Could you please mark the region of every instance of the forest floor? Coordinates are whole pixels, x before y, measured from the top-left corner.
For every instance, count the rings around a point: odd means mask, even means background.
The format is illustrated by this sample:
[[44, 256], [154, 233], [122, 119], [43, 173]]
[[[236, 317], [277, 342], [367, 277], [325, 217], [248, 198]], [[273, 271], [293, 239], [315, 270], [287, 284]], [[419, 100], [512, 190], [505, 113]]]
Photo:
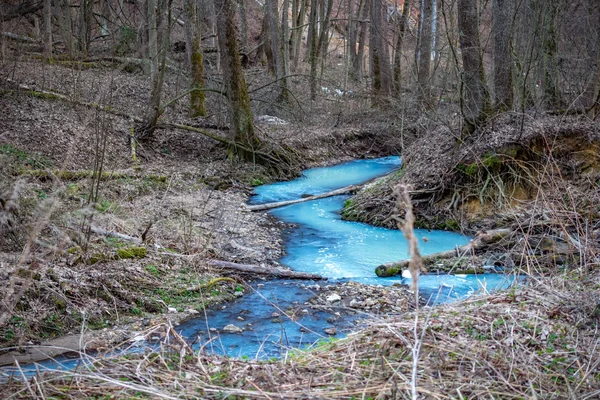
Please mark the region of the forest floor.
[[[493, 294], [480, 294], [460, 303], [415, 309], [398, 316], [374, 315], [368, 326], [345, 339], [324, 342], [316, 351], [298, 351], [279, 361], [240, 360], [196, 354], [176, 335], [157, 356], [106, 357], [99, 359], [93, 370], [42, 379], [37, 386], [15, 382], [6, 388], [18, 397], [284, 398], [409, 398], [413, 389], [429, 398], [596, 398], [600, 393], [600, 275], [598, 271], [599, 205], [599, 123], [586, 117], [502, 116], [472, 138], [458, 138], [448, 128], [456, 118], [454, 109], [445, 110], [442, 117], [423, 114], [412, 104], [374, 111], [363, 97], [341, 98], [322, 93], [315, 104], [298, 95], [298, 108], [280, 109], [275, 105], [273, 92], [257, 90], [271, 79], [259, 70], [247, 70], [255, 116], [275, 114], [290, 123], [281, 126], [256, 121], [262, 139], [295, 150], [296, 170], [358, 158], [403, 154], [403, 172], [366, 188], [345, 208], [344, 217], [392, 227], [403, 220], [392, 189], [399, 184], [411, 185], [419, 226], [474, 232], [508, 226], [515, 234], [489, 251], [529, 276], [528, 285]], [[211, 306], [244, 295], [248, 277], [210, 267], [210, 259], [275, 267], [283, 253], [282, 223], [265, 213], [244, 212], [242, 208], [255, 186], [280, 178], [259, 165], [228, 162], [226, 148], [202, 134], [172, 129], [159, 129], [152, 140], [138, 147], [138, 164], [133, 163], [127, 139], [133, 121], [83, 105], [91, 102], [141, 116], [150, 90], [147, 76], [99, 65], [82, 69], [23, 60], [5, 65], [0, 76], [0, 198], [0, 283], [3, 295], [0, 336], [0, 364], [16, 355], [36, 358], [27, 348], [59, 338], [72, 338], [62, 347], [78, 349], [83, 336], [87, 349], [105, 350], [149, 332], [171, 335], [175, 324]], [[185, 99], [168, 108], [162, 120], [212, 129], [225, 136], [223, 112], [196, 121], [187, 117]], [[174, 98], [187, 84], [177, 73], [167, 77], [164, 99]], [[88, 176], [99, 167], [114, 174], [95, 182]], [[60, 100], [43, 94], [44, 89], [66, 95], [73, 101]], [[217, 111], [225, 105], [216, 93], [208, 98]], [[88, 231], [89, 226], [122, 234], [118, 237]], [[364, 293], [378, 298], [386, 295], [368, 287]], [[468, 256], [468, 263], [477, 265], [479, 258]]]

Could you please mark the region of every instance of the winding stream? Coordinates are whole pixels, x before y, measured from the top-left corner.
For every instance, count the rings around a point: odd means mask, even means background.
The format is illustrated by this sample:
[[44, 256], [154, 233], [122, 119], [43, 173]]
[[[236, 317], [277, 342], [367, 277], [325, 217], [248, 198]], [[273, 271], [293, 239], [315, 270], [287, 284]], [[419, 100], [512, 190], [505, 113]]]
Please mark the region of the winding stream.
[[[237, 300], [206, 311], [203, 316], [186, 321], [176, 329], [194, 343], [195, 348], [211, 353], [238, 357], [265, 358], [285, 356], [290, 349], [308, 347], [327, 337], [326, 329], [335, 328], [337, 338], [356, 327], [356, 321], [365, 317], [350, 310], [330, 310], [314, 309], [305, 303], [325, 286], [350, 280], [367, 284], [386, 285], [410, 282], [400, 277], [378, 278], [374, 272], [376, 266], [383, 263], [408, 258], [407, 245], [400, 231], [374, 227], [366, 224], [341, 220], [340, 212], [348, 197], [343, 195], [283, 207], [269, 211], [276, 217], [295, 226], [286, 232], [286, 255], [280, 262], [298, 271], [315, 273], [328, 277], [328, 281], [319, 283], [284, 280], [257, 281], [251, 284], [252, 291]], [[359, 184], [393, 171], [400, 166], [400, 157], [387, 157], [373, 160], [357, 160], [334, 166], [307, 170], [301, 177], [293, 181], [281, 182], [256, 188], [256, 195], [250, 200], [254, 204], [296, 199], [308, 194], [319, 194], [353, 184]], [[509, 287], [513, 280], [499, 274], [472, 275], [424, 275], [419, 278], [420, 293], [433, 302], [446, 302], [465, 297], [483, 288], [488, 291]], [[469, 237], [453, 232], [416, 230], [421, 253], [428, 254], [450, 249], [468, 242]], [[54, 368], [58, 365], [66, 369], [73, 368], [77, 362], [61, 357], [58, 362], [41, 364], [47, 368]], [[231, 323], [243, 331], [235, 333], [225, 332], [223, 328]]]
[[[383, 263], [408, 258], [407, 245], [400, 231], [374, 227], [363, 223], [343, 221], [339, 213], [349, 196], [342, 195], [283, 207], [269, 211], [274, 216], [297, 227], [286, 231], [286, 255], [280, 262], [297, 271], [316, 273], [329, 278], [327, 282], [309, 284], [286, 280], [278, 280], [252, 284], [253, 292], [221, 309], [207, 311], [206, 316], [189, 321], [181, 325], [180, 330], [184, 336], [196, 339], [206, 351], [238, 357], [242, 356], [260, 358], [282, 356], [290, 349], [309, 345], [327, 337], [325, 329], [336, 328], [338, 338], [355, 327], [355, 321], [365, 317], [346, 310], [327, 312], [310, 308], [304, 304], [320, 287], [350, 280], [366, 284], [387, 285], [411, 282], [400, 277], [378, 278], [374, 272], [376, 266]], [[251, 200], [251, 204], [257, 204], [296, 199], [308, 194], [315, 195], [353, 184], [360, 184], [398, 169], [401, 161], [398, 156], [369, 160], [357, 160], [334, 166], [310, 169], [296, 180], [261, 186], [255, 189], [256, 194]], [[493, 290], [508, 287], [513, 280], [499, 274], [472, 275], [424, 275], [419, 278], [420, 293], [434, 302], [444, 302], [462, 298], [482, 288]], [[450, 249], [468, 243], [469, 237], [453, 232], [416, 230], [421, 253], [428, 254]], [[222, 327], [232, 323], [244, 331], [236, 333], [222, 332]]]

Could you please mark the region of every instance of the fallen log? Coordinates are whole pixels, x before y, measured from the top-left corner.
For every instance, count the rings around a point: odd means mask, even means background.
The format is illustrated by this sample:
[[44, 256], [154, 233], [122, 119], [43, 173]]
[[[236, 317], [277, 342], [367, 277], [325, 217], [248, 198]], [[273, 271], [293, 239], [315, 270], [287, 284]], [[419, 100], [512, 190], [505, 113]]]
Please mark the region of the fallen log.
[[320, 275], [295, 271], [277, 267], [264, 267], [256, 265], [242, 264], [218, 260], [210, 260], [209, 265], [216, 268], [225, 269], [229, 269], [241, 272], [262, 275], [276, 276], [282, 278], [306, 280], [325, 280], [328, 279]]
[[[482, 249], [490, 245], [498, 242], [508, 237], [514, 231], [510, 229], [497, 229], [480, 233], [467, 244], [459, 247], [455, 249], [422, 256], [423, 265], [430, 265], [436, 262], [437, 260], [463, 256], [474, 251]], [[389, 277], [401, 274], [403, 269], [407, 269], [410, 261], [411, 260], [407, 259], [379, 265], [375, 270], [378, 277]]]
[[263, 204], [257, 205], [248, 205], [244, 206], [244, 209], [250, 211], [262, 211], [280, 207], [293, 204], [325, 198], [349, 193], [354, 192], [358, 190], [364, 186], [364, 185], [352, 185], [348, 186], [325, 193], [317, 195], [313, 195], [298, 199]]
[[37, 44], [39, 42], [34, 39], [26, 36], [24, 36], [18, 35], [14, 33], [10, 32], [0, 32], [0, 35], [8, 39], [20, 42], [27, 43]]
[[23, 169], [18, 172], [22, 176], [31, 176], [43, 180], [50, 180], [56, 178], [69, 181], [75, 181], [83, 179], [92, 178], [99, 179], [103, 181], [107, 180], [130, 179], [143, 179], [159, 183], [164, 183], [168, 181], [168, 177], [152, 174], [145, 175], [128, 173], [110, 172], [104, 171], [98, 176], [97, 171], [87, 170], [45, 170], [37, 169], [33, 170]]

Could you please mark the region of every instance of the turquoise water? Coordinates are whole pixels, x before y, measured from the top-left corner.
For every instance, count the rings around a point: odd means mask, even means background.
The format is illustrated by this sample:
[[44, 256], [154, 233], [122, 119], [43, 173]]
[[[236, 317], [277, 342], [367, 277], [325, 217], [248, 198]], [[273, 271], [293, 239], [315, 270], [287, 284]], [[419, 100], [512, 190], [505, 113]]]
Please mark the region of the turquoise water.
[[[319, 274], [329, 278], [327, 282], [303, 282], [287, 280], [275, 280], [251, 283], [252, 291], [239, 299], [222, 306], [207, 310], [202, 317], [187, 321], [176, 329], [194, 343], [194, 347], [210, 353], [239, 357], [264, 358], [284, 356], [290, 349], [309, 346], [328, 337], [323, 330], [327, 328], [337, 328], [339, 338], [356, 327], [355, 322], [366, 317], [349, 310], [334, 310], [330, 312], [312, 309], [304, 303], [320, 290], [320, 286], [351, 280], [373, 285], [410, 284], [410, 280], [399, 277], [378, 278], [374, 271], [379, 264], [408, 258], [406, 241], [400, 231], [380, 228], [360, 223], [343, 221], [339, 215], [347, 196], [337, 196], [283, 207], [269, 211], [275, 216], [297, 227], [285, 231], [286, 253], [281, 262], [295, 270]], [[261, 186], [255, 189], [256, 194], [250, 201], [254, 204], [296, 199], [306, 195], [323, 193], [353, 184], [360, 184], [399, 168], [401, 162], [399, 156], [371, 160], [358, 160], [330, 167], [309, 169], [297, 180]], [[475, 275], [422, 275], [419, 280], [420, 294], [432, 303], [454, 301], [479, 291], [490, 291], [510, 287], [514, 278], [499, 274]], [[450, 249], [468, 242], [469, 237], [453, 232], [416, 230], [421, 254], [429, 254]], [[226, 333], [221, 330], [230, 323], [245, 330], [240, 333]], [[65, 358], [59, 358], [63, 369], [73, 368], [79, 362]], [[47, 369], [56, 364], [42, 363]], [[36, 365], [28, 368], [34, 374]], [[0, 382], [3, 372], [0, 368]]]
[[[271, 210], [272, 215], [295, 226], [286, 232], [286, 254], [280, 262], [297, 271], [316, 273], [326, 277], [330, 281], [309, 284], [288, 280], [278, 280], [252, 285], [253, 291], [222, 309], [208, 310], [205, 317], [188, 321], [179, 328], [184, 336], [196, 339], [204, 351], [238, 357], [243, 356], [261, 358], [285, 355], [290, 349], [307, 346], [327, 337], [323, 329], [336, 327], [339, 337], [356, 328], [355, 322], [366, 317], [349, 310], [339, 310], [337, 314], [309, 308], [304, 303], [317, 292], [317, 287], [350, 280], [376, 285], [409, 284], [410, 280], [399, 277], [378, 278], [374, 271], [379, 264], [408, 258], [406, 241], [400, 231], [374, 227], [369, 225], [341, 220], [340, 212], [348, 196], [336, 196], [328, 198], [300, 203]], [[372, 160], [358, 160], [334, 166], [308, 170], [296, 180], [258, 187], [250, 203], [255, 204], [297, 199], [305, 195], [323, 193], [353, 184], [360, 184], [398, 169], [401, 162], [398, 156]], [[478, 291], [493, 290], [509, 287], [513, 279], [499, 274], [476, 275], [422, 275], [419, 280], [420, 293], [432, 303], [447, 302], [462, 298]], [[421, 254], [429, 254], [446, 250], [468, 243], [469, 237], [453, 232], [416, 230]], [[211, 328], [219, 330], [231, 323], [245, 330], [240, 333], [211, 332]]]

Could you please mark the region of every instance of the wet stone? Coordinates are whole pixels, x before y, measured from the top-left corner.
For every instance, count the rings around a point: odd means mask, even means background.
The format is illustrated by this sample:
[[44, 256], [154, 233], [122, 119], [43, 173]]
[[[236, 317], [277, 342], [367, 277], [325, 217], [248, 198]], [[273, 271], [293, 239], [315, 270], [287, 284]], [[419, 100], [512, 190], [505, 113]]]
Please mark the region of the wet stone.
[[337, 329], [333, 327], [329, 328], [324, 329], [324, 332], [329, 335], [332, 336], [336, 335], [337, 333]]
[[223, 329], [223, 332], [232, 333], [241, 333], [242, 331], [242, 329], [237, 326], [233, 324], [228, 324], [230, 325], [226, 325]]

